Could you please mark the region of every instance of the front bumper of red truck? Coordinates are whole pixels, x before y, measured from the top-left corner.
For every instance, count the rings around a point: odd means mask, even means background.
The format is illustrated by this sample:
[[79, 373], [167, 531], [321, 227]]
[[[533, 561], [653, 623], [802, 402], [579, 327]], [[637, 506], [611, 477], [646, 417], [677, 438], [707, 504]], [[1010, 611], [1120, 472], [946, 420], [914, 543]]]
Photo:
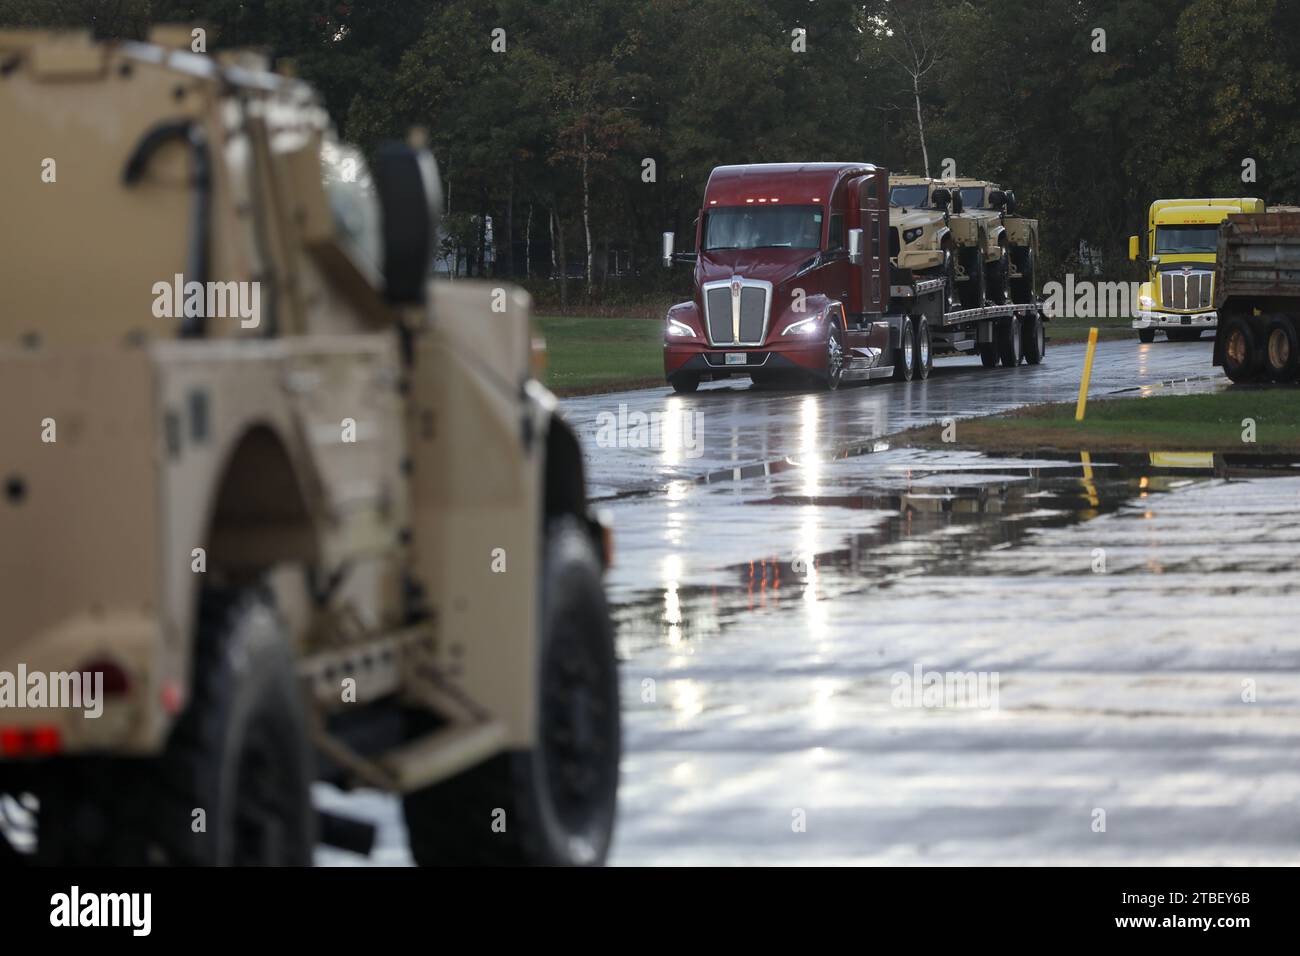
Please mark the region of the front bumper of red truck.
[[826, 364], [826, 346], [820, 337], [810, 341], [782, 340], [751, 348], [740, 348], [710, 345], [701, 340], [681, 342], [667, 339], [664, 345], [664, 368], [667, 381], [682, 374], [716, 379], [749, 374], [756, 370], [793, 372], [800, 371], [816, 374], [824, 372]]

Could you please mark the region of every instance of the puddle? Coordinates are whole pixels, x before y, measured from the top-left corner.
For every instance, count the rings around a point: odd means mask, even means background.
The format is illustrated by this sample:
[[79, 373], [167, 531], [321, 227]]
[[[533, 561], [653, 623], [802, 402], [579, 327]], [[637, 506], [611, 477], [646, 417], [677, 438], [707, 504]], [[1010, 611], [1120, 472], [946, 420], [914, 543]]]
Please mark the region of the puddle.
[[[795, 461], [760, 466], [773, 492], [724, 503], [727, 523], [763, 527], [759, 517], [795, 508], [829, 530], [848, 525], [846, 513], [858, 518], [837, 547], [799, 552], [774, 531], [766, 553], [744, 562], [725, 564], [695, 582], [672, 569], [681, 564], [668, 559], [660, 586], [633, 590], [613, 605], [622, 655], [629, 656], [650, 648], [667, 646], [681, 649], [723, 634], [731, 624], [797, 607], [833, 614], [836, 600], [853, 594], [858, 604], [903, 579], [926, 575], [976, 578], [992, 572], [971, 559], [986, 552], [1011, 551], [1031, 536], [1126, 509], [1141, 517], [1140, 500], [1203, 484], [1300, 473], [1300, 457], [1228, 455], [1194, 452], [1065, 456], [1039, 455], [986, 456], [967, 453], [960, 457], [912, 450], [912, 458], [861, 465], [852, 475], [838, 475], [835, 488], [822, 493], [800, 493], [800, 482], [782, 474], [800, 466]], [[875, 442], [836, 456], [839, 461], [888, 450], [887, 442]], [[711, 485], [727, 480], [720, 473], [697, 482]], [[761, 476], [731, 469], [736, 480]]]

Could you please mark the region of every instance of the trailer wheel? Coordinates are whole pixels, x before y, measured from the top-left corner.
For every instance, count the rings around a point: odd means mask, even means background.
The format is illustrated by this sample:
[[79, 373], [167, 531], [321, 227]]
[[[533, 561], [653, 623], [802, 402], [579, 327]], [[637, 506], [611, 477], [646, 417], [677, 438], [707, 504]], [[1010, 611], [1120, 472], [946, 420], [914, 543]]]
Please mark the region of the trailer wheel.
[[977, 347], [983, 367], [988, 368], [994, 368], [998, 366], [999, 362], [999, 354], [996, 341], [995, 342], [979, 343]]
[[916, 327], [914, 357], [915, 377], [921, 380], [928, 379], [933, 366], [931, 342], [931, 338], [928, 321], [925, 317], [921, 317]]
[[1248, 317], [1234, 314], [1226, 319], [1220, 329], [1220, 333], [1223, 337], [1222, 364], [1225, 373], [1233, 383], [1249, 382], [1256, 378], [1263, 361], [1262, 351], [1259, 347], [1256, 334]]
[[1022, 356], [1022, 337], [1021, 322], [1019, 316], [1014, 315], [1007, 319], [998, 321], [995, 326], [995, 342], [997, 346], [998, 356], [1002, 365], [1008, 367], [1017, 367], [1020, 363]]
[[1265, 334], [1263, 354], [1264, 370], [1272, 381], [1284, 383], [1295, 381], [1300, 373], [1300, 346], [1294, 319], [1288, 315], [1272, 315], [1264, 320]]
[[1032, 365], [1040, 364], [1044, 360], [1046, 346], [1045, 331], [1045, 325], [1041, 313], [1033, 312], [1028, 322], [1024, 325], [1022, 349], [1026, 362]]
[[700, 380], [698, 375], [694, 375], [683, 373], [672, 377], [669, 381], [675, 393], [681, 394], [694, 393], [698, 388]]
[[1156, 334], [1156, 330], [1153, 328], [1144, 328], [1138, 330], [1139, 341], [1143, 344], [1149, 344], [1154, 342]]
[[915, 338], [911, 316], [904, 316], [900, 336], [900, 343], [894, 357], [894, 380], [899, 381], [912, 381], [915, 369]]
[[826, 348], [826, 369], [824, 378], [825, 386], [828, 391], [836, 391], [841, 383], [844, 364], [844, 358], [841, 335], [837, 323], [832, 320], [828, 325]]
[[601, 582], [599, 557], [587, 527], [575, 516], [566, 515], [552, 519], [547, 525], [537, 688], [537, 741], [531, 749], [502, 754], [454, 778], [405, 796], [403, 808], [412, 855], [421, 866], [478, 864], [531, 865], [601, 865], [607, 853], [614, 824], [621, 743], [618, 678], [612, 625]]

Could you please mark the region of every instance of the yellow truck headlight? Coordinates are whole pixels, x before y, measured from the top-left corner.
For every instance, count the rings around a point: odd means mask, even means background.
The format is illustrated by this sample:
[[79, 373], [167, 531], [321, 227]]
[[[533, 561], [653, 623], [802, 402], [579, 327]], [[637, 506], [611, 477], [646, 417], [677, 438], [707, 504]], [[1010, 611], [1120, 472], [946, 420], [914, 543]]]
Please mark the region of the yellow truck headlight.
[[1139, 307], [1143, 309], [1155, 309], [1156, 303], [1153, 297], [1145, 294], [1141, 294], [1138, 299]]

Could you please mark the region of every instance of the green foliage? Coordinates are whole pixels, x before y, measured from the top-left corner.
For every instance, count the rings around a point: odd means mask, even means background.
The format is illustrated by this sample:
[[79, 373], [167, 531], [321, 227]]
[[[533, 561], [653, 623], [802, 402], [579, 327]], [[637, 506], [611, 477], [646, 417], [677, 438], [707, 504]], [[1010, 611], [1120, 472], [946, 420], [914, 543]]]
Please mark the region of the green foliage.
[[[1149, 201], [1163, 196], [1256, 195], [1275, 203], [1300, 201], [1300, 126], [1296, 124], [1300, 5], [1286, 0], [701, 0], [400, 0], [371, 4], [318, 0], [0, 0], [0, 25], [83, 26], [107, 37], [141, 36], [152, 22], [190, 22], [210, 27], [209, 50], [248, 45], [266, 48], [319, 88], [344, 137], [366, 148], [424, 126], [446, 180], [452, 234], [479, 272], [483, 221], [493, 218], [500, 272], [512, 266], [507, 234], [522, 242], [530, 211], [534, 242], [547, 238], [553, 214], [570, 264], [585, 259], [584, 180], [596, 259], [609, 247], [627, 250], [644, 279], [619, 284], [662, 291], [665, 283], [656, 273], [659, 232], [673, 228], [689, 249], [703, 185], [711, 167], [725, 163], [830, 159], [870, 161], [900, 171], [920, 171], [922, 155], [917, 98], [932, 175], [950, 158], [960, 174], [992, 179], [1016, 191], [1021, 211], [1041, 220], [1040, 274], [1045, 281], [1076, 267], [1081, 242], [1102, 251], [1110, 278], [1130, 277], [1125, 237], [1141, 229]], [[933, 52], [933, 67], [915, 84], [905, 68], [904, 26]], [[532, 253], [534, 276], [549, 272], [549, 254]], [[1242, 183], [1242, 161], [1256, 161], [1258, 182]], [[807, 53], [792, 51], [794, 29], [806, 30]], [[1092, 51], [1096, 29], [1106, 30], [1106, 52]], [[496, 28], [505, 30], [505, 52], [491, 49]], [[645, 159], [655, 160], [655, 181], [642, 179]]]

